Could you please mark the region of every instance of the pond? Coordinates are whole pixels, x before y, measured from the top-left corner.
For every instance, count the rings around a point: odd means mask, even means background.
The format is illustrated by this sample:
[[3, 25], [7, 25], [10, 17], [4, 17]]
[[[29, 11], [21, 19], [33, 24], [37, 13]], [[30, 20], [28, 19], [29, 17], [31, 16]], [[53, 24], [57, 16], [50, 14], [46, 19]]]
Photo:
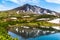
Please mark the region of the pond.
[[14, 28], [10, 28], [8, 31], [8, 34], [12, 36], [10, 37], [17, 38], [20, 40], [60, 40], [60, 32], [59, 34], [60, 31], [56, 30], [52, 28], [38, 28], [40, 29], [35, 28], [23, 27], [25, 28], [21, 27], [12, 27]]
[[[56, 33], [54, 34], [47, 35], [41, 36], [40, 36], [33, 38], [27, 38], [26, 40], [60, 40], [60, 33]], [[12, 36], [14, 38], [18, 38], [20, 40], [25, 40], [24, 38], [14, 33], [9, 31], [8, 34]]]

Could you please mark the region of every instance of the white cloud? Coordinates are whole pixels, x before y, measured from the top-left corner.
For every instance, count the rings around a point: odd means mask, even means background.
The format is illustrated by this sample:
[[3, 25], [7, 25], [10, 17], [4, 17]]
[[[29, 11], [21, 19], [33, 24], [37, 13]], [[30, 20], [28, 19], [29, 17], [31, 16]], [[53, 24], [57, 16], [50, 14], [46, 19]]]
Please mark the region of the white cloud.
[[21, 5], [28, 3], [36, 4], [40, 4], [40, 0], [7, 0], [5, 1], [10, 1], [18, 4]]
[[29, 3], [28, 4], [36, 5], [39, 6], [40, 4], [40, 0], [2, 0], [2, 4], [0, 4], [0, 12], [2, 10], [6, 10], [10, 9], [15, 8], [15, 5], [11, 6], [6, 4], [9, 4], [6, 2], [12, 2], [18, 5], [19, 6]]
[[5, 1], [10, 1], [16, 3], [20, 2], [18, 1], [20, 0], [7, 0]]
[[6, 10], [6, 9], [5, 5], [0, 5], [0, 12], [2, 10]]
[[54, 3], [60, 4], [60, 0], [46, 0], [47, 2]]
[[0, 4], [0, 11], [3, 11], [13, 9], [15, 7], [10, 8], [12, 7], [7, 7], [6, 5], [2, 4]]

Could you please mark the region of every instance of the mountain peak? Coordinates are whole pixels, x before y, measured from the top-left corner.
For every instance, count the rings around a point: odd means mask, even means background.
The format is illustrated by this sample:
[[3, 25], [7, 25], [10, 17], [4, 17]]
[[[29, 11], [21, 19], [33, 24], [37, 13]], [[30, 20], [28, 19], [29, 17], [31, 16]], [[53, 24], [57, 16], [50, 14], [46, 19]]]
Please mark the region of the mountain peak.
[[25, 4], [25, 6], [30, 6], [30, 4]]
[[30, 12], [38, 14], [50, 14], [55, 15], [56, 13], [57, 12], [53, 11], [43, 8], [33, 5], [27, 4], [23, 5], [23, 6], [13, 9], [19, 11], [21, 10], [27, 12], [27, 11]]

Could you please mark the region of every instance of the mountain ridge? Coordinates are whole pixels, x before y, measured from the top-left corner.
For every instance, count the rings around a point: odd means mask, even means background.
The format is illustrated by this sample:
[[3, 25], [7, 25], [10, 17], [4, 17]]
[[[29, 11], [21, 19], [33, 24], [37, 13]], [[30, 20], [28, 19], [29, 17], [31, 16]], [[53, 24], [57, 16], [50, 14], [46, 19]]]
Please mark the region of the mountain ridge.
[[21, 10], [25, 12], [29, 11], [34, 13], [43, 14], [49, 14], [56, 15], [54, 14], [59, 13], [48, 9], [42, 8], [35, 5], [25, 4], [25, 5], [18, 7], [12, 10], [20, 11]]
[[60, 16], [60, 14], [57, 12], [47, 9], [34, 5], [26, 4], [25, 4], [21, 6], [13, 9], [11, 10], [5, 11], [7, 12], [11, 12], [12, 14], [12, 11], [16, 11], [14, 12], [18, 14], [21, 12], [25, 12], [23, 13], [28, 12], [28, 13], [31, 12], [33, 14], [44, 14], [53, 15], [57, 16], [55, 15]]

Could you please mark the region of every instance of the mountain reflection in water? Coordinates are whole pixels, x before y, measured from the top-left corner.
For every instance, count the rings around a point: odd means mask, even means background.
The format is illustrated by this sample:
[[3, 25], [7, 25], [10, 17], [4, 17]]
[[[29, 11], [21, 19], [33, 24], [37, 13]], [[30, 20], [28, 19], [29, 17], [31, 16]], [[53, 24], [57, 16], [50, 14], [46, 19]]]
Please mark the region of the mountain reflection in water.
[[22, 37], [12, 32], [8, 31], [8, 34], [12, 36], [10, 37], [17, 38], [20, 40], [60, 40], [60, 33], [51, 34], [49, 35], [40, 36], [33, 38], [29, 38], [25, 39]]
[[27, 39], [28, 38], [33, 38], [45, 35], [52, 34], [59, 32], [59, 31], [50, 27], [48, 28], [44, 28], [40, 27], [39, 29], [37, 28], [31, 28], [27, 27], [23, 26], [25, 27], [14, 27], [9, 29], [8, 32], [12, 32], [22, 37], [23, 38]]

